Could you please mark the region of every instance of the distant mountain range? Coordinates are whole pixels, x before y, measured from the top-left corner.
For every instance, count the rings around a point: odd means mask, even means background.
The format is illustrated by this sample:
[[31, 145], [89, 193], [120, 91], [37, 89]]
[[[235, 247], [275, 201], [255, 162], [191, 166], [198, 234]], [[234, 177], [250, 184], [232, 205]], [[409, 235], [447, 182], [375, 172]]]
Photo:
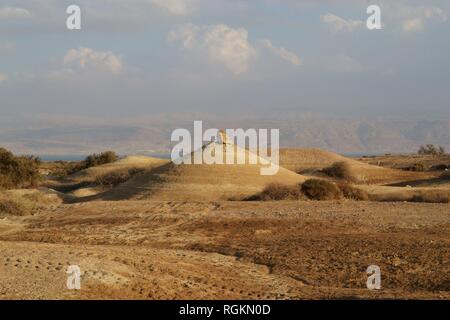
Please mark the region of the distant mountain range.
[[235, 119], [229, 116], [187, 115], [161, 116], [126, 120], [71, 119], [51, 117], [31, 118], [16, 118], [0, 117], [0, 146], [22, 154], [55, 155], [83, 155], [108, 149], [124, 154], [136, 154], [169, 153], [171, 148], [170, 136], [172, 131], [177, 128], [193, 129], [193, 120], [204, 120], [204, 128], [280, 128], [280, 143], [282, 147], [315, 147], [346, 154], [403, 153], [414, 153], [421, 144], [431, 143], [441, 145], [450, 151], [450, 120], [393, 120], [348, 118], [339, 119], [310, 116], [282, 116], [261, 118], [248, 116]]

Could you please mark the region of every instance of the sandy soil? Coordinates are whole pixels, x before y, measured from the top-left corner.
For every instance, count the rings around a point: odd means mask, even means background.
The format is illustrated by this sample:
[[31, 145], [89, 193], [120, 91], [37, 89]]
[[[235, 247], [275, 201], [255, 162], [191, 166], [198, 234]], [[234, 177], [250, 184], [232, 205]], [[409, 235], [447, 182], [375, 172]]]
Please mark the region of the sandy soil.
[[[0, 219], [0, 299], [107, 299], [308, 299], [337, 298], [425, 298], [450, 299], [450, 204], [356, 202], [348, 201], [320, 202], [223, 202], [95, 201], [86, 203], [64, 204], [33, 216], [17, 217], [4, 217]], [[382, 290], [369, 291], [366, 287], [366, 268], [372, 264], [380, 265], [382, 274]], [[81, 290], [67, 290], [66, 285], [66, 267], [74, 264], [80, 266], [82, 273]]]

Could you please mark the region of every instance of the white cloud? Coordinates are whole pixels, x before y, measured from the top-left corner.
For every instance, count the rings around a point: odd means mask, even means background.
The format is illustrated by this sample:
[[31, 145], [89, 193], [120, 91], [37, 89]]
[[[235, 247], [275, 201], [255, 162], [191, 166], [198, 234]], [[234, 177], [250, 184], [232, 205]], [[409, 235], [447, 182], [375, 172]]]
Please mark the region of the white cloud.
[[0, 7], [0, 19], [10, 19], [23, 18], [27, 18], [32, 16], [31, 12], [26, 9], [17, 7], [13, 7], [5, 6], [4, 7]]
[[248, 31], [242, 28], [236, 29], [223, 24], [206, 26], [201, 27], [189, 24], [169, 33], [169, 40], [174, 41], [180, 41], [185, 49], [190, 50], [197, 50], [206, 53], [209, 59], [214, 62], [224, 65], [228, 70], [237, 75], [247, 72], [250, 64], [257, 56], [257, 51], [254, 47], [248, 40]]
[[208, 56], [208, 60], [223, 65], [231, 72], [237, 75], [242, 74], [247, 72], [251, 63], [259, 56], [259, 51], [264, 48], [269, 50], [278, 57], [296, 66], [300, 66], [302, 63], [301, 59], [294, 53], [282, 47], [275, 47], [270, 40], [266, 39], [259, 41], [256, 46], [250, 42], [248, 38], [248, 31], [243, 28], [233, 28], [223, 24], [204, 26], [198, 26], [191, 24], [187, 24], [169, 33], [168, 39], [172, 42], [180, 42], [185, 50]]
[[388, 19], [400, 22], [401, 30], [407, 33], [418, 32], [424, 30], [428, 22], [433, 22], [442, 23], [447, 21], [448, 19], [447, 15], [442, 8], [436, 6], [426, 5], [421, 5], [415, 6], [402, 3], [397, 3], [387, 2], [383, 5], [384, 9], [383, 12]]
[[447, 16], [441, 8], [433, 6], [408, 6], [404, 5], [399, 8], [399, 16], [403, 19], [402, 24], [402, 30], [406, 32], [416, 32], [424, 30], [426, 21], [445, 22], [447, 21]]
[[270, 40], [266, 39], [260, 41], [263, 47], [267, 48], [282, 59], [287, 61], [291, 63], [296, 66], [300, 66], [302, 63], [301, 59], [294, 53], [282, 47], [275, 47]]
[[174, 15], [178, 15], [183, 16], [191, 14], [196, 9], [197, 1], [195, 0], [148, 0], [152, 3], [161, 8]]
[[118, 74], [122, 72], [123, 66], [121, 58], [109, 51], [105, 52], [95, 51], [93, 49], [80, 47], [82, 48], [76, 49], [70, 49], [63, 58], [63, 62], [65, 66], [69, 66], [74, 67], [77, 69], [94, 70], [105, 71], [109, 72], [113, 74]]
[[335, 33], [342, 32], [352, 32], [356, 30], [364, 25], [363, 21], [359, 20], [347, 20], [336, 15], [329, 13], [321, 16], [321, 21], [327, 24], [331, 32]]

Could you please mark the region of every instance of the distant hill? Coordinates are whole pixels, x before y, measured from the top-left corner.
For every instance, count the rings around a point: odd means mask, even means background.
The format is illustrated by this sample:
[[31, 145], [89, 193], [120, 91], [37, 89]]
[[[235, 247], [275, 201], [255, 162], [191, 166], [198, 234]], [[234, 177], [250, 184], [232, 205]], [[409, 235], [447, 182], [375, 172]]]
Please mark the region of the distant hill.
[[107, 149], [112, 149], [122, 154], [136, 154], [167, 153], [171, 150], [170, 136], [173, 129], [180, 128], [192, 129], [193, 120], [204, 120], [204, 128], [280, 128], [280, 143], [282, 147], [300, 147], [319, 148], [345, 154], [356, 153], [411, 153], [416, 151], [421, 144], [430, 143], [442, 145], [450, 152], [450, 120], [380, 120], [349, 118], [341, 119], [301, 116], [294, 117], [281, 115], [275, 118], [241, 117], [225, 117], [187, 114], [180, 116], [159, 116], [131, 120], [127, 119], [114, 121], [91, 119], [47, 119], [40, 117], [40, 121], [0, 118], [0, 146], [5, 147], [17, 153], [60, 155], [68, 154], [72, 155], [92, 153]]

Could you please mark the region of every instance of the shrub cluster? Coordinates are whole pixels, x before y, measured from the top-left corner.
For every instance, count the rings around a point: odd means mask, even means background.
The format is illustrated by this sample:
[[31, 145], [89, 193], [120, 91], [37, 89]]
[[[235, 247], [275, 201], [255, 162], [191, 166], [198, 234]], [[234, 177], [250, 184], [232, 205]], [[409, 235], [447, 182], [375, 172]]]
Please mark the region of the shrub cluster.
[[364, 191], [345, 182], [335, 183], [321, 179], [309, 179], [302, 184], [293, 186], [274, 183], [269, 185], [260, 193], [244, 199], [247, 201], [268, 201], [291, 200], [309, 199], [314, 200], [336, 200], [344, 198], [361, 201], [365, 201], [369, 200], [369, 195]]
[[92, 154], [86, 157], [85, 160], [77, 162], [70, 162], [60, 161], [54, 162], [54, 168], [52, 169], [50, 175], [58, 177], [65, 177], [67, 176], [88, 168], [105, 164], [114, 162], [119, 159], [118, 155], [112, 151], [106, 151], [99, 154]]
[[435, 192], [422, 192], [418, 194], [414, 195], [410, 201], [413, 202], [435, 203], [449, 203], [450, 199], [448, 193], [444, 192], [440, 192], [439, 191]]
[[432, 144], [426, 144], [428, 145], [423, 145], [419, 147], [418, 154], [421, 155], [432, 155], [434, 156], [443, 155], [446, 153], [444, 147], [440, 146], [436, 146]]
[[306, 195], [309, 199], [316, 200], [334, 200], [342, 198], [342, 193], [336, 184], [325, 180], [317, 179], [310, 179], [301, 184], [301, 189], [302, 193]]
[[342, 161], [341, 162], [337, 162], [331, 165], [330, 167], [322, 169], [321, 172], [325, 174], [330, 177], [347, 181], [348, 182], [355, 182], [356, 180], [351, 168], [351, 167], [348, 162]]
[[287, 200], [297, 200], [301, 198], [301, 194], [299, 186], [289, 186], [277, 183], [272, 183], [267, 186], [262, 192], [254, 196], [249, 197], [249, 198], [245, 200], [254, 201], [266, 201]]
[[131, 169], [124, 169], [107, 173], [97, 177], [95, 183], [95, 185], [106, 187], [112, 187], [118, 185], [127, 181], [134, 176], [139, 173], [145, 171], [144, 169], [133, 168]]
[[27, 215], [28, 211], [27, 210], [24, 206], [17, 202], [9, 199], [6, 199], [0, 198], [0, 215], [5, 215], [22, 216]]
[[365, 201], [370, 200], [369, 194], [365, 191], [356, 187], [353, 186], [347, 183], [338, 183], [338, 186], [342, 193], [345, 198], [355, 200], [361, 201]]
[[441, 180], [442, 179], [450, 180], [450, 171], [444, 171], [440, 176]]
[[88, 156], [84, 161], [85, 168], [87, 168], [101, 165], [114, 162], [118, 160], [118, 156], [115, 152], [111, 151], [106, 151], [99, 154], [95, 154], [95, 153]]
[[37, 185], [40, 180], [41, 176], [39, 172], [39, 167], [41, 162], [38, 157], [30, 156], [16, 156], [12, 153], [4, 148], [0, 148], [0, 189], [10, 189], [32, 187]]
[[408, 171], [418, 172], [422, 172], [426, 171], [426, 168], [424, 164], [420, 163], [414, 163], [413, 165], [406, 167], [402, 168], [403, 170]]

